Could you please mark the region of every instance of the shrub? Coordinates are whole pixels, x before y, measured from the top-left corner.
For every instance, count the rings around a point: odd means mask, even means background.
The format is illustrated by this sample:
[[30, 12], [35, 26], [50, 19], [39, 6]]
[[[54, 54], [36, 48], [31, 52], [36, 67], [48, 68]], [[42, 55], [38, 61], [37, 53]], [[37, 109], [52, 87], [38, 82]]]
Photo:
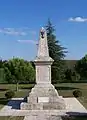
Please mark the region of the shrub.
[[82, 96], [82, 92], [80, 90], [77, 90], [73, 91], [73, 93], [74, 97], [78, 97]]
[[8, 99], [14, 97], [15, 93], [14, 91], [8, 91], [5, 93], [5, 97]]

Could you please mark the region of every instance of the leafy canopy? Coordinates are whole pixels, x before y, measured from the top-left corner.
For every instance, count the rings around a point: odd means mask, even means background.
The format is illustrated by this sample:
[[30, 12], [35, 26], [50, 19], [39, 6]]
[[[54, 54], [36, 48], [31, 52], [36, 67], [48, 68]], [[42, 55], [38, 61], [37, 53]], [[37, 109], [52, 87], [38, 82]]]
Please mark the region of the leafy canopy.
[[[63, 60], [66, 55], [64, 54], [66, 53], [65, 48], [61, 46], [58, 40], [56, 40], [55, 30], [54, 27], [49, 19], [48, 18], [48, 22], [46, 26], [47, 36], [48, 43], [49, 53], [50, 57], [53, 58], [54, 62], [52, 66], [52, 80], [57, 80], [63, 79], [64, 75], [64, 64]], [[58, 81], [54, 81], [56, 82]]]

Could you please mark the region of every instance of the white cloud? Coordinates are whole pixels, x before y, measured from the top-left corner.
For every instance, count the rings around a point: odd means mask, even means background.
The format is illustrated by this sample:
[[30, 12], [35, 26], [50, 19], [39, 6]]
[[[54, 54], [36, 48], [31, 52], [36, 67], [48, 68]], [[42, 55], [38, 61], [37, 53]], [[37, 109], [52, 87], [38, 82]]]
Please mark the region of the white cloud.
[[37, 44], [37, 42], [33, 40], [17, 40], [18, 42], [23, 43], [28, 43]]
[[22, 31], [19, 31], [13, 28], [0, 28], [0, 33], [6, 34], [9, 35], [18, 35], [23, 36], [27, 35], [27, 33]]
[[87, 22], [87, 18], [77, 17], [74, 18], [72, 17], [68, 19], [68, 21], [75, 22]]
[[30, 34], [36, 35], [36, 31], [29, 31]]
[[22, 36], [26, 36], [27, 34], [31, 34], [35, 35], [36, 33], [36, 31], [29, 30], [29, 28], [25, 29], [26, 28], [0, 28], [0, 33], [6, 34], [9, 35]]
[[31, 29], [27, 27], [22, 27], [24, 28], [19, 28], [19, 30], [21, 30], [25, 31], [29, 34], [31, 34], [36, 35], [36, 31], [35, 30], [31, 30]]

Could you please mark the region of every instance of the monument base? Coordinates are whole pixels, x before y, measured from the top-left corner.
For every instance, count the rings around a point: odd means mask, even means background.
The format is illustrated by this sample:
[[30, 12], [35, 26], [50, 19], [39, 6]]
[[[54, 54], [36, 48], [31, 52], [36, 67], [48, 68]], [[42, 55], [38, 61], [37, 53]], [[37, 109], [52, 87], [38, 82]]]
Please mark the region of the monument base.
[[66, 108], [64, 101], [65, 100], [61, 97], [63, 96], [59, 96], [57, 91], [52, 84], [46, 83], [47, 84], [43, 83], [44, 84], [40, 83], [38, 84], [36, 84], [32, 89], [29, 95], [29, 97], [27, 97], [27, 102], [22, 102], [20, 106], [20, 109], [25, 110], [50, 110], [54, 109], [61, 110]]

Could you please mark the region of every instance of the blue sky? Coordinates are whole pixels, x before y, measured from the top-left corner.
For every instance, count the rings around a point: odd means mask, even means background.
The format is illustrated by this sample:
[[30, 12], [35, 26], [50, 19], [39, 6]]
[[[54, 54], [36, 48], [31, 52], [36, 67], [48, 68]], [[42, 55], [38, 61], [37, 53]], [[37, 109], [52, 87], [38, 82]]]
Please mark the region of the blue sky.
[[39, 36], [39, 31], [41, 27], [46, 25], [48, 18], [50, 18], [54, 26], [55, 26], [57, 39], [59, 40], [61, 45], [64, 47], [66, 47], [68, 52], [66, 58], [64, 59], [79, 59], [83, 57], [87, 52], [87, 0], [39, 0], [0, 0], [0, 57], [3, 59], [9, 59], [13, 57], [13, 56], [18, 57], [20, 57], [29, 60], [34, 60], [35, 57], [37, 53], [37, 46], [36, 44], [38, 40]]

